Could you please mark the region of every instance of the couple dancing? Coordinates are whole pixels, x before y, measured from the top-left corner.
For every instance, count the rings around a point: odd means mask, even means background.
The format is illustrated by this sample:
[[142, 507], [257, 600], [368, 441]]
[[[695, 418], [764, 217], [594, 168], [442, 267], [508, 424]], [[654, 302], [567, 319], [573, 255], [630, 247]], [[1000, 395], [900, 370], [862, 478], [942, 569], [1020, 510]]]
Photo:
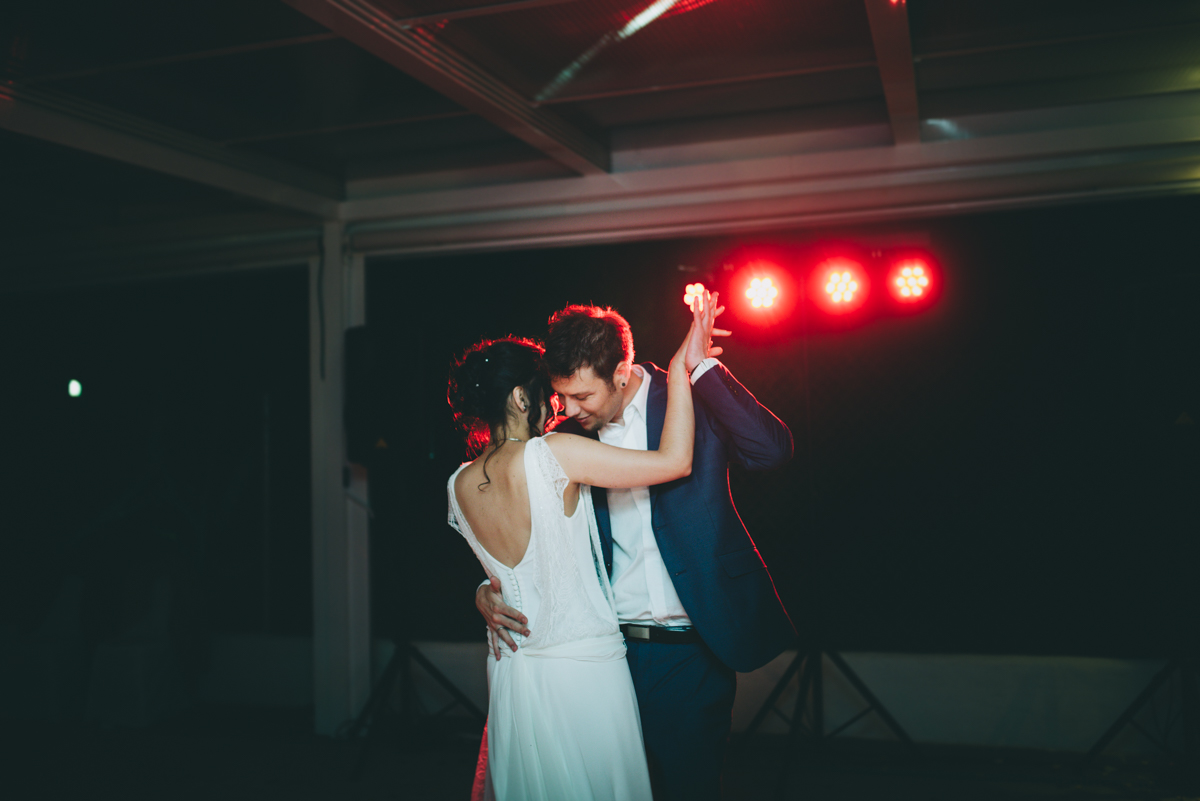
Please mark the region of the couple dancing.
[[[758, 669], [794, 642], [795, 633], [766, 569], [732, 504], [727, 481], [730, 461], [756, 471], [778, 467], [792, 457], [793, 439], [787, 427], [748, 392], [719, 361], [710, 337], [730, 333], [716, 328], [717, 295], [706, 295], [694, 306], [692, 326], [665, 373], [651, 363], [635, 365], [631, 328], [615, 310], [571, 305], [551, 317], [545, 349], [525, 339], [486, 340], [470, 349], [452, 368], [449, 395], [456, 414], [474, 435], [479, 457], [457, 469], [448, 482], [450, 521], [469, 543], [490, 579], [477, 589], [476, 604], [489, 626], [489, 713], [474, 796], [501, 799], [650, 799], [652, 774], [656, 798], [720, 798], [720, 776], [736, 686], [736, 672]], [[553, 404], [564, 410], [567, 420], [543, 437]]]

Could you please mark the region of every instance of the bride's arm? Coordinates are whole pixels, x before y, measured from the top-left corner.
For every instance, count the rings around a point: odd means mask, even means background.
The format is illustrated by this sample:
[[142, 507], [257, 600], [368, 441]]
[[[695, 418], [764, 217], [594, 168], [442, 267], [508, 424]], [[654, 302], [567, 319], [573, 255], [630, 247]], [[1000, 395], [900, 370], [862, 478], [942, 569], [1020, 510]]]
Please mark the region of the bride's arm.
[[672, 359], [668, 371], [668, 398], [664, 426], [658, 450], [639, 451], [611, 446], [577, 435], [561, 434], [548, 438], [547, 442], [570, 481], [602, 487], [617, 488], [648, 486], [663, 483], [691, 474], [695, 424], [690, 380], [685, 367], [685, 353], [689, 344], [697, 338], [707, 344], [718, 312], [715, 295], [704, 297], [703, 308], [698, 302], [693, 309], [693, 321], [688, 334]]

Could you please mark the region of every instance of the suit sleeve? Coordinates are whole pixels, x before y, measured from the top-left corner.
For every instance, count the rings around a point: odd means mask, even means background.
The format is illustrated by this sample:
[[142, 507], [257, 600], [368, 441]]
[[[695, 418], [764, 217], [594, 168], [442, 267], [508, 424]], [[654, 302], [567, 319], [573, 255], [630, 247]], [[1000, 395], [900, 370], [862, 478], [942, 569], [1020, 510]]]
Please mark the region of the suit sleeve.
[[730, 459], [750, 470], [766, 470], [780, 467], [792, 458], [794, 450], [793, 436], [787, 426], [752, 395], [730, 372], [724, 365], [718, 362], [698, 379], [693, 388], [694, 395], [700, 399], [722, 436], [730, 447]]

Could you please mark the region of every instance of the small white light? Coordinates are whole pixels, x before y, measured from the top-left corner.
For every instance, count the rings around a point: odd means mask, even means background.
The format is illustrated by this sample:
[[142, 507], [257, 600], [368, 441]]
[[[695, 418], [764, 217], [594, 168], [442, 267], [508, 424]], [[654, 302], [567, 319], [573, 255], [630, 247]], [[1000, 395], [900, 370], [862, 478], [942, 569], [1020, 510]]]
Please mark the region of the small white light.
[[68, 386], [68, 390], [70, 397], [80, 397], [82, 393], [82, 386], [80, 382], [76, 380], [71, 380]]

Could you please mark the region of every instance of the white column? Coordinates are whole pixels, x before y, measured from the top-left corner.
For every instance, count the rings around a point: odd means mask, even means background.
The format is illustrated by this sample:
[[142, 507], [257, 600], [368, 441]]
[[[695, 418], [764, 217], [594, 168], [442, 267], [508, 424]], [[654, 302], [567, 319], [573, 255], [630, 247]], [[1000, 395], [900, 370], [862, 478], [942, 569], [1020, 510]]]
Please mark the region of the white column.
[[331, 735], [360, 712], [370, 693], [369, 553], [366, 470], [347, 463], [343, 419], [344, 391], [344, 329], [365, 322], [364, 258], [344, 252], [343, 224], [331, 221], [325, 225], [322, 257], [310, 262], [310, 383], [311, 403], [314, 645], [313, 662], [315, 729], [318, 734]]

